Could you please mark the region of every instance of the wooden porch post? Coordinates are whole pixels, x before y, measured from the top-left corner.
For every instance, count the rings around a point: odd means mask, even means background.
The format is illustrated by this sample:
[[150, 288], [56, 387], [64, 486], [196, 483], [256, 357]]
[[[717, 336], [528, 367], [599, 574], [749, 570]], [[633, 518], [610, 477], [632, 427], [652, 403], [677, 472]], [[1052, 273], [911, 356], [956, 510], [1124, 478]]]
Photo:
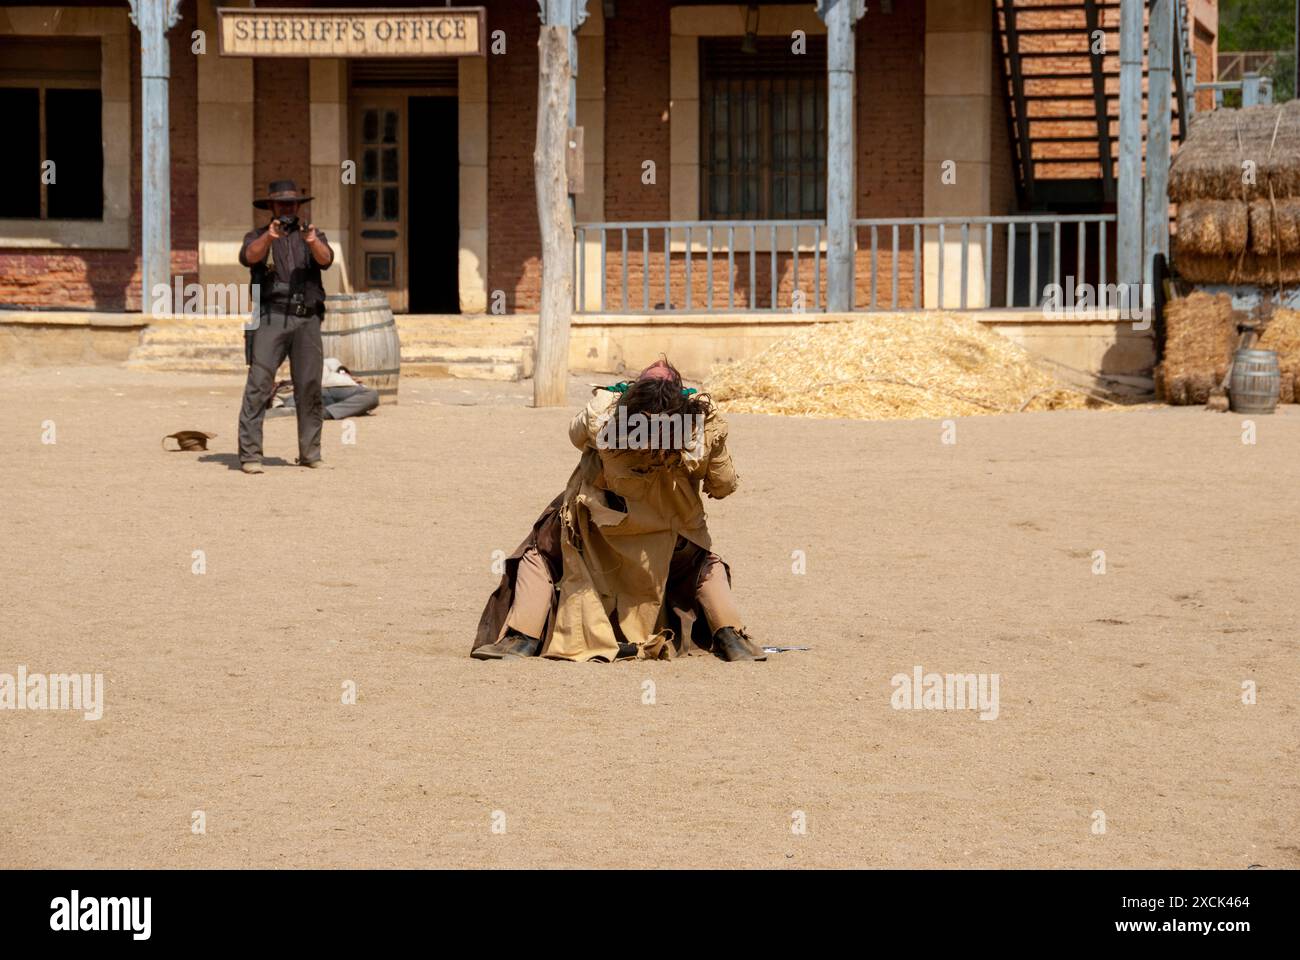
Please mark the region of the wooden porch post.
[[141, 57], [142, 170], [141, 175], [141, 240], [142, 312], [150, 313], [154, 298], [152, 290], [157, 285], [171, 288], [169, 96], [170, 62], [166, 31], [179, 22], [179, 0], [130, 0], [130, 16], [140, 33]]
[[1118, 179], [1118, 220], [1117, 271], [1119, 281], [1124, 284], [1140, 284], [1143, 279], [1143, 243], [1142, 116], [1143, 0], [1122, 0], [1120, 28], [1120, 149]]
[[853, 308], [854, 238], [852, 223], [855, 212], [856, 179], [854, 117], [855, 47], [854, 42], [856, 21], [865, 12], [859, 0], [820, 0], [819, 13], [827, 27], [827, 176], [826, 199], [827, 233], [827, 312], [846, 312]]
[[576, 123], [575, 63], [576, 45], [573, 34], [586, 18], [586, 0], [538, 0], [540, 9], [538, 111], [534, 166], [542, 255], [542, 283], [534, 380], [534, 403], [535, 407], [566, 405], [567, 399], [568, 356], [570, 324], [574, 298], [574, 245], [573, 206], [569, 195], [566, 162], [569, 128]]
[[1143, 283], [1155, 285], [1159, 278], [1154, 274], [1156, 256], [1168, 254], [1169, 225], [1168, 190], [1171, 144], [1171, 93], [1174, 25], [1172, 0], [1153, 0], [1150, 8], [1148, 68], [1148, 128], [1146, 158], [1146, 178]]

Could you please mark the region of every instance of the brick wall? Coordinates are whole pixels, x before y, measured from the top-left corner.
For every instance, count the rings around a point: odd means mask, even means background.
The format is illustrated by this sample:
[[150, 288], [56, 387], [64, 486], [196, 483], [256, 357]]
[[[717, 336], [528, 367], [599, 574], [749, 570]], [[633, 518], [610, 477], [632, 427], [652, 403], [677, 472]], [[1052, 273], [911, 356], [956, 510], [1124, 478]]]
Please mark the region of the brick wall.
[[[1214, 53], [1214, 36], [1198, 22], [1195, 27], [1193, 43], [1196, 58], [1196, 79], [1198, 83], [1207, 83], [1216, 81], [1216, 59]], [[1214, 93], [1211, 89], [1196, 92], [1196, 110], [1201, 111], [1214, 110]]]
[[[924, 5], [896, 5], [892, 15], [872, 10], [858, 24], [856, 50], [857, 75], [856, 122], [858, 130], [857, 203], [859, 217], [920, 216], [923, 210], [922, 165], [924, 130]], [[655, 0], [606, 22], [606, 220], [665, 220], [669, 218], [669, 19], [667, 2]], [[747, 231], [736, 237], [737, 252], [732, 265], [736, 309], [765, 308], [771, 304], [772, 286], [768, 230], [759, 230], [751, 291]], [[811, 253], [799, 257], [797, 286], [810, 309], [818, 292], [824, 303], [826, 271], [824, 258], [816, 275]], [[665, 302], [662, 232], [650, 234], [649, 298], [652, 307]], [[628, 278], [629, 302], [634, 308], [643, 302], [646, 273], [642, 267], [640, 233], [629, 237]], [[788, 308], [796, 285], [796, 264], [788, 252], [777, 254], [777, 303]], [[691, 307], [703, 309], [708, 297], [708, 264], [702, 253], [691, 258]], [[910, 303], [913, 279], [910, 230], [900, 236], [900, 303]], [[870, 231], [864, 231], [857, 267], [858, 301], [867, 304], [870, 296]], [[686, 306], [686, 258], [679, 253], [672, 258], [669, 281], [673, 307]], [[882, 281], [876, 293], [883, 306], [888, 296], [892, 237], [885, 230], [880, 236], [877, 265]], [[622, 305], [621, 251], [610, 249], [606, 293], [611, 307]], [[716, 308], [728, 304], [728, 260], [723, 252], [713, 260], [713, 303]], [[658, 176], [656, 185], [641, 184], [641, 163], [654, 160]], [[610, 235], [611, 246], [621, 246], [621, 237]]]
[[[670, 216], [670, 135], [668, 114], [670, 102], [670, 9], [666, 0], [643, 0], [636, 4], [619, 4], [616, 17], [606, 21], [606, 102], [605, 213], [607, 220], [667, 220]], [[648, 160], [656, 164], [656, 184], [642, 184], [642, 164]]]
[[[924, 94], [925, 3], [894, 4], [893, 13], [885, 14], [872, 4], [857, 26], [856, 47], [857, 205], [858, 218], [918, 217], [924, 214], [923, 174], [925, 101]], [[879, 230], [877, 250], [877, 307], [887, 308], [891, 303], [892, 232]], [[911, 229], [899, 230], [899, 306], [912, 305], [915, 273]], [[860, 236], [855, 266], [855, 304], [870, 305], [871, 231], [865, 229]]]
[[[1010, 131], [1011, 106], [1007, 91], [1007, 80], [1001, 48], [995, 37], [990, 126], [990, 214], [997, 215], [1013, 213], [1018, 209], [1017, 173]], [[990, 305], [1005, 305], [1005, 298], [1007, 238], [1005, 229], [995, 229], [992, 249], [986, 254], [992, 258], [992, 285]]]
[[[253, 60], [254, 80], [254, 136], [255, 148], [253, 186], [258, 195], [262, 195], [273, 179], [293, 179], [301, 192], [310, 193], [310, 159], [309, 62], [305, 59], [257, 58]], [[270, 214], [255, 210], [249, 205], [250, 217], [260, 225], [269, 219]], [[251, 203], [251, 199], [232, 198], [232, 202]]]
[[[138, 36], [132, 26], [131, 83], [132, 113], [132, 141], [130, 250], [51, 252], [37, 248], [0, 250], [0, 304], [9, 307], [29, 307], [115, 311], [140, 309], [140, 168], [142, 163], [140, 132], [140, 60]], [[197, 280], [198, 251], [197, 246], [197, 67], [195, 55], [190, 52], [191, 33], [195, 28], [195, 3], [186, 0], [181, 5], [182, 21], [168, 33], [171, 54], [170, 109], [171, 141], [172, 247], [172, 273], [184, 275], [187, 282]], [[213, 47], [207, 55], [217, 55]]]
[[538, 69], [537, 41], [540, 24], [535, 3], [497, 2], [488, 7], [487, 31], [504, 30], [507, 42], [506, 54], [488, 55], [489, 130], [488, 135], [488, 277], [489, 303], [495, 290], [504, 290], [508, 312], [536, 310], [541, 278], [540, 243], [532, 157], [535, 142]]

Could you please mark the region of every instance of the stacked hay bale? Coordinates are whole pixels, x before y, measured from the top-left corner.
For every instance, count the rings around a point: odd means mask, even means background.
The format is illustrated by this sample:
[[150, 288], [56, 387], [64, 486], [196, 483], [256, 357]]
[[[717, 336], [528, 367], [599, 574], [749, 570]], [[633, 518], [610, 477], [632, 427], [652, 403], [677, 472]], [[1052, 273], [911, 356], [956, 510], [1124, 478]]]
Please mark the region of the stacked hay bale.
[[1300, 99], [1283, 104], [1214, 111], [1194, 118], [1186, 142], [1180, 147], [1170, 170], [1170, 197], [1178, 206], [1173, 265], [1181, 277], [1193, 283], [1277, 285], [1300, 282]]
[[1206, 404], [1213, 388], [1221, 382], [1226, 372], [1227, 364], [1237, 338], [1236, 325], [1239, 319], [1232, 307], [1231, 297], [1226, 293], [1214, 295], [1203, 292], [1196, 292], [1187, 297], [1172, 301], [1165, 308], [1166, 335], [1164, 358], [1154, 374], [1159, 394], [1167, 402], [1175, 405]]
[[1281, 403], [1300, 402], [1300, 389], [1296, 388], [1300, 380], [1300, 310], [1278, 309], [1272, 313], [1263, 329], [1257, 346], [1261, 349], [1274, 350], [1278, 355], [1281, 378], [1279, 399]]
[[[1266, 105], [1240, 110], [1218, 110], [1196, 117], [1170, 168], [1170, 199], [1178, 204], [1172, 263], [1179, 277], [1194, 284], [1278, 286], [1300, 283], [1300, 100], [1280, 105]], [[1156, 373], [1157, 388], [1167, 403], [1202, 404], [1223, 378], [1237, 341], [1237, 324], [1247, 317], [1233, 311], [1229, 295], [1200, 293], [1170, 302], [1165, 309], [1166, 336], [1164, 358]], [[1274, 337], [1281, 346], [1271, 346], [1266, 327], [1261, 347], [1279, 350], [1283, 368], [1283, 402], [1293, 402], [1295, 374], [1300, 373], [1300, 357], [1290, 358], [1282, 350], [1294, 348], [1283, 333], [1285, 311], [1277, 311], [1273, 321], [1282, 323]]]

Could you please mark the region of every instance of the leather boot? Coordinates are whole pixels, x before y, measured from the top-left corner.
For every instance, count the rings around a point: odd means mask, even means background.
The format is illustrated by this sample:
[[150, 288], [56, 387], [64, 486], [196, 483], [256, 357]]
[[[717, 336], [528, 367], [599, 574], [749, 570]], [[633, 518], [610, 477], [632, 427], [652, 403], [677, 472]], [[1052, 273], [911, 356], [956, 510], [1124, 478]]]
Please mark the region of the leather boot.
[[542, 642], [540, 638], [533, 638], [510, 629], [502, 639], [493, 644], [481, 646], [472, 651], [471, 657], [485, 660], [532, 657], [538, 655]]
[[723, 659], [730, 662], [739, 661], [766, 661], [766, 654], [750, 640], [745, 632], [731, 627], [723, 627], [715, 632], [712, 639], [712, 647]]

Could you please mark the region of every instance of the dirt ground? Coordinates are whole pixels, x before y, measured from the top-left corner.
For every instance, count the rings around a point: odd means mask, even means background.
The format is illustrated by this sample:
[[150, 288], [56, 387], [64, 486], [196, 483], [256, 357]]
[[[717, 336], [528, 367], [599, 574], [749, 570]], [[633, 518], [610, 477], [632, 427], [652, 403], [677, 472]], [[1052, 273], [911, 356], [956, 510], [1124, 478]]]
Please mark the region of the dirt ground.
[[[399, 405], [356, 423], [355, 444], [342, 444], [342, 423], [325, 424], [323, 471], [294, 468], [293, 419], [267, 421], [267, 474], [244, 477], [234, 461], [239, 379], [92, 368], [7, 370], [1, 436], [0, 673], [103, 673], [106, 705], [98, 722], [70, 712], [0, 710], [0, 867], [477, 866], [1300, 867], [1300, 658], [1296, 630], [1300, 408], [1256, 419], [1257, 443], [1242, 444], [1243, 418], [1194, 409], [1030, 414], [957, 420], [954, 445], [939, 421], [859, 422], [734, 415], [731, 441], [742, 484], [735, 496], [709, 506], [716, 549], [729, 560], [752, 633], [768, 643], [811, 647], [754, 664], [728, 664], [707, 656], [652, 663], [475, 662], [467, 656], [478, 614], [495, 581], [493, 551], [511, 551], [577, 460], [564, 432], [571, 410], [528, 408], [532, 385], [407, 380]], [[966, 710], [894, 710], [892, 676], [924, 672], [997, 674], [1000, 703], [995, 721]], [[217, 432], [209, 454], [163, 453], [159, 438], [183, 427]], [[1244, 682], [1254, 681], [1258, 702], [1243, 704]], [[341, 703], [348, 680], [358, 702]]]

